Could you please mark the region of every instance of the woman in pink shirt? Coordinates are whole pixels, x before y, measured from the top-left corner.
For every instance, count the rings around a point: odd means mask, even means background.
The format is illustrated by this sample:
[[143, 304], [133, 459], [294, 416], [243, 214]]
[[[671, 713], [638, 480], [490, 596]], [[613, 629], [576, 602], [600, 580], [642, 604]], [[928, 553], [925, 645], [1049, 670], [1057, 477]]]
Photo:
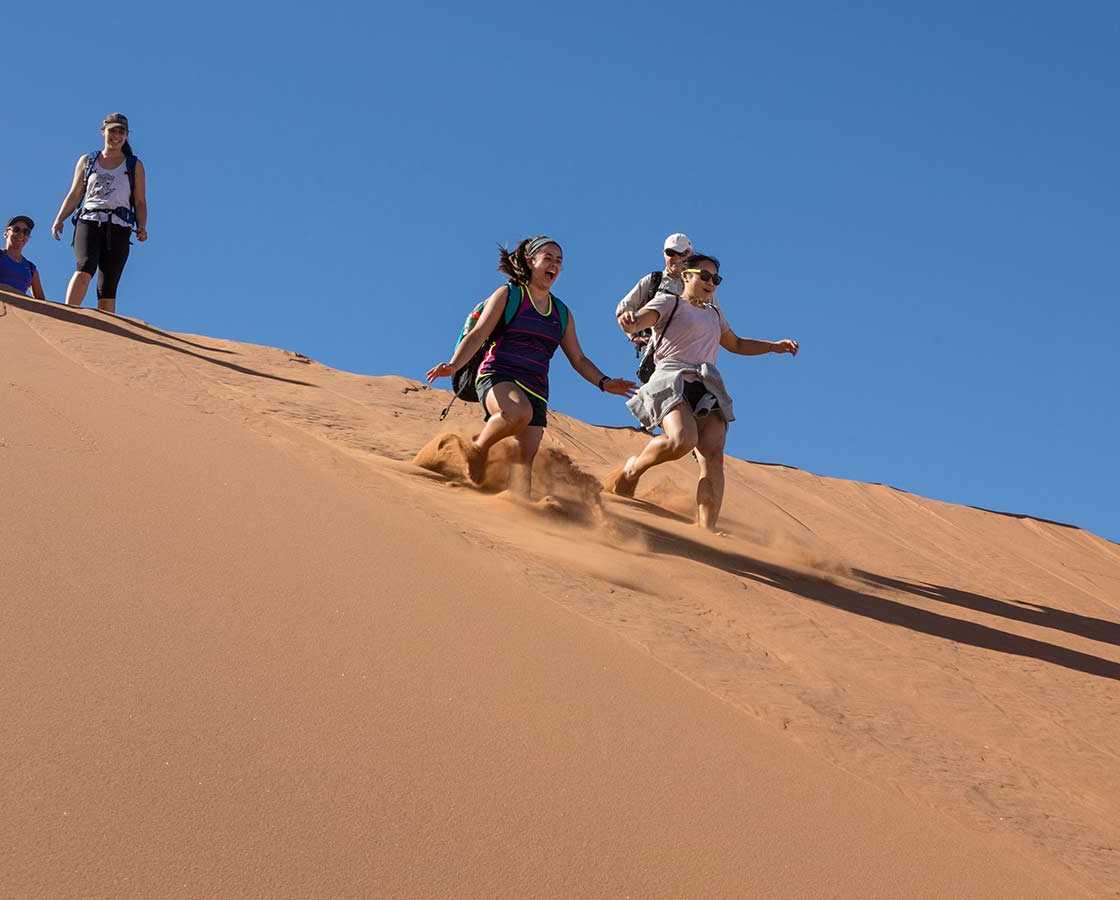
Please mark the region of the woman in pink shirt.
[[798, 341], [787, 339], [775, 342], [737, 337], [714, 300], [716, 288], [722, 281], [717, 258], [697, 253], [689, 258], [682, 274], [683, 290], [680, 297], [661, 292], [637, 312], [627, 311], [618, 320], [629, 334], [651, 326], [654, 330], [654, 373], [627, 405], [646, 428], [661, 427], [662, 434], [652, 438], [640, 454], [629, 458], [608, 480], [607, 489], [624, 496], [633, 496], [641, 475], [654, 466], [677, 459], [696, 449], [701, 468], [696, 494], [698, 524], [714, 532], [722, 503], [724, 488], [723, 455], [728, 425], [734, 420], [732, 404], [715, 363], [720, 347], [740, 355], [754, 356], [769, 353], [798, 354]]

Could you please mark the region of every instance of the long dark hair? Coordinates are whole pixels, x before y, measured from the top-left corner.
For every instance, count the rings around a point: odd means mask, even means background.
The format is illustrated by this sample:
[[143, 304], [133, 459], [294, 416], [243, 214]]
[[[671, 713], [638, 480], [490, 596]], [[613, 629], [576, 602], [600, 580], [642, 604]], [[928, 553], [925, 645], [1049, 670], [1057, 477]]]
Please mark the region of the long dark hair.
[[508, 276], [515, 282], [526, 283], [530, 282], [531, 270], [524, 251], [533, 238], [526, 238], [519, 242], [514, 250], [511, 251], [499, 244], [499, 255], [498, 270]]

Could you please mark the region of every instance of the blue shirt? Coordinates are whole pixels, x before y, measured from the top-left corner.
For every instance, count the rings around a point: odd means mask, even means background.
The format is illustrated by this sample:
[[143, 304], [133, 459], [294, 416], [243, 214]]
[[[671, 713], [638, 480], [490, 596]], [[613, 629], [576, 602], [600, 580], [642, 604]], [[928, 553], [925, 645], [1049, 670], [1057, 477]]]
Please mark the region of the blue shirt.
[[36, 269], [35, 265], [28, 258], [23, 258], [18, 262], [11, 259], [6, 251], [0, 250], [0, 285], [6, 286], [22, 294], [26, 294], [31, 285]]

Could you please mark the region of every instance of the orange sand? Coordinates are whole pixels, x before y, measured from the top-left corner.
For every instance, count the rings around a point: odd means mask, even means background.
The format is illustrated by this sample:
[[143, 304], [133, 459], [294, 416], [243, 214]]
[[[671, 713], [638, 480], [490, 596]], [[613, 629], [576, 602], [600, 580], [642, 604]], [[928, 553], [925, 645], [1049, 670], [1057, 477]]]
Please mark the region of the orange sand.
[[467, 485], [456, 438], [477, 427], [476, 406], [456, 406], [444, 429], [435, 419], [448, 396], [405, 378], [352, 376], [283, 350], [166, 332], [143, 322], [7, 296], [0, 327], [0, 724], [0, 897], [320, 897], [1061, 897], [1116, 895], [1120, 888], [1120, 765], [1120, 547], [1079, 529], [951, 505], [880, 487], [730, 459], [721, 539], [689, 523], [695, 470], [689, 459], [650, 473], [632, 500], [598, 493], [598, 481], [641, 445], [642, 436], [554, 415], [537, 468], [533, 503], [499, 494], [505, 457], [496, 452], [483, 491]]

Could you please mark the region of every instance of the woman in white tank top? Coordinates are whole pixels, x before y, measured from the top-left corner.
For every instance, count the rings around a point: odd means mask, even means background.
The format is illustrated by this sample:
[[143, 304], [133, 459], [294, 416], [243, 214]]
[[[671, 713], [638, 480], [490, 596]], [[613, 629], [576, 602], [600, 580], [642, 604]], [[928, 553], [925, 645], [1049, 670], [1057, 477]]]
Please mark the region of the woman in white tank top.
[[60, 240], [66, 218], [74, 213], [74, 246], [78, 266], [67, 287], [66, 304], [80, 307], [93, 274], [99, 273], [97, 292], [99, 310], [114, 313], [118, 284], [129, 254], [131, 233], [134, 228], [141, 243], [148, 239], [145, 167], [130, 149], [128, 119], [122, 113], [111, 113], [102, 123], [103, 148], [98, 152], [80, 156], [76, 164], [70, 191], [64, 199], [52, 227], [53, 236]]

